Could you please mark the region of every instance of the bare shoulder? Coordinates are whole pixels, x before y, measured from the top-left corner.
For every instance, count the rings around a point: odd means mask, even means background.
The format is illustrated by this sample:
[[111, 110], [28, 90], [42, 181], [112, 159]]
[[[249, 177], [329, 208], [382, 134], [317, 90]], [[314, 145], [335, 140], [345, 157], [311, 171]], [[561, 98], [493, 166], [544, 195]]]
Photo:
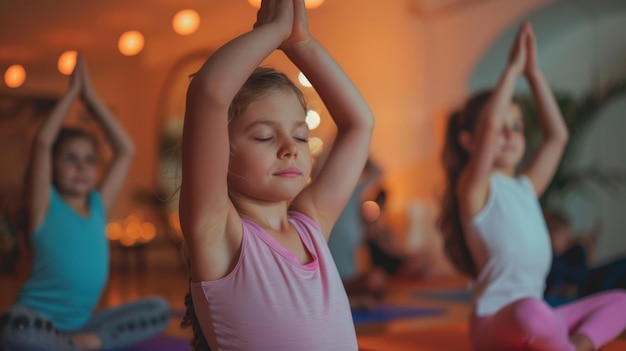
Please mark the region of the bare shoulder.
[[458, 209], [462, 219], [469, 220], [476, 216], [484, 207], [487, 201], [490, 189], [489, 177], [478, 182], [467, 175], [467, 172], [463, 172], [459, 178], [458, 184], [454, 190], [458, 199]]
[[197, 282], [202, 281], [213, 281], [224, 277], [230, 274], [239, 259], [243, 240], [243, 223], [238, 213], [231, 204], [229, 210], [225, 215], [224, 220], [217, 220], [211, 224], [185, 233], [185, 238], [188, 247], [191, 266], [192, 280]]

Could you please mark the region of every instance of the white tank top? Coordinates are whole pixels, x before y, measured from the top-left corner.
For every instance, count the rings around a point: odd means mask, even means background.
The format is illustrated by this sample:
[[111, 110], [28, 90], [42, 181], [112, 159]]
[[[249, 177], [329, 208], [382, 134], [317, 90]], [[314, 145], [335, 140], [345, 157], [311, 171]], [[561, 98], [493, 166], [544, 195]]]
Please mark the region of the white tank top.
[[485, 206], [471, 221], [464, 226], [466, 240], [479, 273], [474, 283], [473, 294], [474, 313], [480, 316], [492, 314], [512, 302], [522, 298], [532, 297], [542, 299], [545, 286], [545, 279], [552, 261], [552, 252], [548, 232], [542, 212], [532, 184], [526, 176], [514, 178], [499, 174], [491, 174], [488, 199]]

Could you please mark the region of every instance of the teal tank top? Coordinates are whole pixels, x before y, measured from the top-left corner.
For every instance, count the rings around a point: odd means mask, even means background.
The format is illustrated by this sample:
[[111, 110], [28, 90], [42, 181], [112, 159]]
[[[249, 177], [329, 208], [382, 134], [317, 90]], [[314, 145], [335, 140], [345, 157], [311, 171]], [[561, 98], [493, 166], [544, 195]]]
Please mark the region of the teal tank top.
[[105, 234], [106, 218], [103, 204], [100, 194], [94, 191], [89, 194], [89, 216], [81, 216], [61, 198], [54, 187], [52, 187], [49, 207], [43, 223], [31, 236], [31, 243], [33, 251], [33, 264], [31, 274], [18, 295], [16, 304], [29, 308], [52, 321], [60, 331], [74, 331], [85, 325], [90, 318], [93, 310], [98, 303], [108, 278], [109, 256], [108, 240]]

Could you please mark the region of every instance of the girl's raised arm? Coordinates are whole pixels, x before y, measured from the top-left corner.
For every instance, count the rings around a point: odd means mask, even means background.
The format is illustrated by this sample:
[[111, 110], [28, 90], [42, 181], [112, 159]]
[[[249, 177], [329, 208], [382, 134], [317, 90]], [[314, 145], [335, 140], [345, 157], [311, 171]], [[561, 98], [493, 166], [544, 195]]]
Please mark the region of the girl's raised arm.
[[338, 130], [332, 149], [320, 173], [313, 183], [300, 194], [293, 203], [293, 207], [315, 217], [327, 238], [333, 225], [348, 201], [359, 179], [368, 156], [374, 119], [368, 105], [347, 75], [322, 45], [309, 34], [304, 0], [292, 0], [294, 5], [294, 18], [292, 34], [280, 47], [292, 61], [312, 83], [336, 123]]
[[[236, 94], [256, 67], [269, 55], [290, 35], [293, 15], [293, 6], [290, 0], [264, 0], [257, 14], [257, 20], [253, 30], [230, 41], [216, 51], [193, 77], [188, 88], [182, 142], [182, 179], [179, 210], [182, 230], [189, 247], [191, 259], [211, 260], [205, 264], [198, 262], [192, 266], [192, 275], [196, 281], [201, 276], [205, 280], [217, 277], [228, 270], [225, 265], [230, 263], [230, 258], [239, 249], [241, 238], [230, 238], [230, 242], [224, 239], [228, 228], [241, 231], [240, 220], [228, 197], [227, 180], [230, 149], [228, 133], [228, 109]], [[211, 270], [200, 274], [193, 269], [201, 266]]]
[[106, 209], [109, 209], [112, 203], [122, 186], [131, 164], [135, 152], [135, 148], [132, 140], [117, 121], [112, 113], [101, 100], [93, 88], [89, 74], [84, 60], [81, 55], [77, 55], [76, 69], [80, 72], [79, 76], [81, 80], [81, 95], [84, 105], [93, 115], [102, 127], [114, 153], [113, 158], [109, 164], [106, 172], [103, 177], [99, 190], [103, 200]]
[[[479, 118], [471, 138], [471, 146], [462, 140], [462, 144], [471, 149], [469, 162], [460, 177], [458, 186], [456, 190], [460, 198], [465, 199], [460, 205], [460, 210], [462, 218], [471, 218], [482, 209], [487, 198], [489, 187], [489, 176], [492, 170], [498, 148], [498, 136], [501, 131], [506, 110], [510, 107], [517, 79], [522, 72], [526, 62], [525, 43], [528, 33], [528, 24], [524, 24], [520, 29], [512, 46], [508, 63], [488, 101], [480, 113]], [[461, 134], [461, 138], [466, 136]]]
[[532, 182], [538, 197], [543, 193], [553, 177], [558, 166], [569, 137], [569, 133], [563, 119], [561, 112], [550, 88], [540, 69], [536, 52], [536, 44], [534, 35], [530, 27], [528, 37], [526, 43], [527, 61], [524, 73], [529, 83], [536, 104], [539, 115], [539, 120], [543, 134], [543, 140], [529, 165], [523, 172]]
[[64, 96], [59, 101], [48, 118], [41, 123], [35, 137], [30, 153], [29, 163], [27, 167], [25, 194], [25, 199], [28, 216], [28, 232], [29, 234], [36, 230], [43, 222], [50, 200], [50, 189], [52, 185], [52, 148], [64, 121], [74, 101], [78, 97], [81, 88], [80, 77], [80, 73], [75, 69], [71, 76], [70, 85]]

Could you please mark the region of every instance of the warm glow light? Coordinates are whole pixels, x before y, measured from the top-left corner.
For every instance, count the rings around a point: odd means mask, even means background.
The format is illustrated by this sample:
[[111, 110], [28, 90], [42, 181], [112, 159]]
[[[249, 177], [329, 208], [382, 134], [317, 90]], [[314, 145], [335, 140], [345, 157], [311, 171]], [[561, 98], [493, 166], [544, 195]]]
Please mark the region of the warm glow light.
[[172, 26], [175, 32], [181, 35], [188, 35], [194, 33], [197, 29], [201, 20], [197, 11], [190, 9], [179, 11], [174, 17], [172, 21]]
[[106, 233], [109, 240], [118, 240], [122, 237], [123, 229], [119, 222], [113, 222], [106, 225]]
[[306, 77], [301, 71], [298, 75], [298, 80], [301, 85], [305, 87], [312, 87], [312, 85]]
[[323, 140], [317, 137], [311, 137], [308, 142], [310, 153], [314, 156], [318, 155], [322, 150], [324, 145]]
[[69, 50], [61, 54], [58, 60], [57, 67], [60, 72], [65, 75], [69, 75], [73, 72], [76, 62], [77, 55], [77, 51]]
[[151, 241], [156, 235], [156, 227], [150, 222], [145, 222], [141, 224], [141, 228], [140, 241], [145, 243]]
[[11, 66], [7, 69], [5, 73], [4, 80], [6, 85], [11, 88], [15, 88], [19, 87], [24, 83], [26, 78], [26, 74], [25, 70], [23, 66], [18, 64], [16, 64]]
[[380, 216], [381, 212], [379, 205], [374, 201], [365, 201], [362, 205], [362, 214], [365, 221], [369, 222], [373, 222], [377, 220]]
[[[318, 7], [322, 5], [323, 4], [325, 0], [305, 0], [305, 5], [307, 9], [313, 9]], [[262, 0], [248, 0], [249, 4], [258, 9], [260, 7], [261, 1]]]
[[313, 110], [308, 110], [305, 118], [305, 122], [307, 123], [309, 130], [313, 130], [317, 128], [320, 125], [321, 121], [320, 115], [315, 111]]
[[132, 56], [136, 55], [141, 52], [144, 46], [144, 38], [142, 34], [138, 31], [129, 31], [122, 34], [119, 39], [118, 44], [118, 48], [120, 52], [124, 55], [128, 56]]
[[106, 227], [107, 237], [113, 241], [119, 241], [124, 246], [130, 247], [135, 245], [147, 243], [156, 237], [156, 229], [155, 224], [145, 221], [145, 213], [140, 209], [134, 209], [127, 217], [122, 220], [109, 223]]
[[307, 9], [314, 9], [320, 6], [324, 3], [324, 0], [305, 0], [305, 5]]

